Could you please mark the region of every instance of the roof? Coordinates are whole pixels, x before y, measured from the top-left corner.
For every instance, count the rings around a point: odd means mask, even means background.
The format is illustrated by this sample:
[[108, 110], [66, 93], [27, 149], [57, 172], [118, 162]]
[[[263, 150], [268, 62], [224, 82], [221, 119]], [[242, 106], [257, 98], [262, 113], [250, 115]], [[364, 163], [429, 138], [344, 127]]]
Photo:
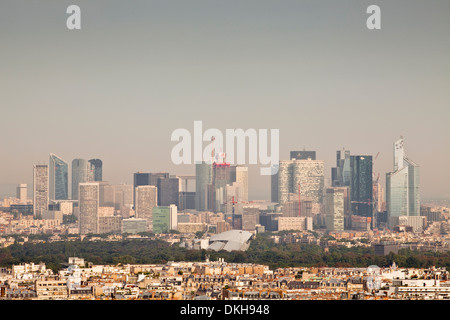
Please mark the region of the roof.
[[247, 250], [250, 244], [249, 241], [252, 238], [253, 234], [247, 231], [239, 230], [230, 230], [225, 232], [215, 235], [210, 238], [210, 244], [208, 248], [209, 249], [217, 251], [223, 250], [230, 251], [243, 251]]

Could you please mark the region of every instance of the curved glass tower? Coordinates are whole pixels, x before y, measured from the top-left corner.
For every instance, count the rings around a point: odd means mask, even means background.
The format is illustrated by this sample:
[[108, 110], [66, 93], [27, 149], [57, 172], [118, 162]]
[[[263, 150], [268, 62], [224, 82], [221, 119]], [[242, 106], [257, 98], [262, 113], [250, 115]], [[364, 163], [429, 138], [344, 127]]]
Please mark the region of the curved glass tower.
[[93, 172], [91, 163], [84, 159], [74, 159], [72, 162], [72, 200], [78, 200], [79, 198], [78, 193], [79, 195], [79, 184], [86, 182], [93, 181]]
[[68, 166], [67, 162], [62, 159], [54, 154], [50, 153], [49, 162], [49, 199], [54, 200], [68, 200]]

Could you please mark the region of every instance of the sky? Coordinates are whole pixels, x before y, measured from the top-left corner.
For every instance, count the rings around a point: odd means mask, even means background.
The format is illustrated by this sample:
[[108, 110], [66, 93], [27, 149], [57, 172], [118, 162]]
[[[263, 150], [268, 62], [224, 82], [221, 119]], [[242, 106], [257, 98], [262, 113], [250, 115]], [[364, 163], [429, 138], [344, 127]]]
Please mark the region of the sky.
[[[194, 165], [174, 165], [171, 160], [171, 151], [176, 143], [171, 141], [172, 132], [181, 127], [193, 132], [193, 121], [202, 121], [204, 128], [280, 129], [280, 159], [288, 159], [290, 150], [316, 150], [317, 158], [325, 161], [326, 177], [330, 177], [337, 150], [345, 148], [353, 154], [378, 155], [373, 168], [384, 184], [385, 173], [393, 170], [393, 144], [400, 136], [404, 136], [406, 155], [421, 167], [421, 198], [450, 198], [450, 36], [450, 1], [399, 0], [395, 1], [333, 0], [216, 0], [42, 1], [5, 0], [0, 2], [0, 120], [0, 192], [15, 194], [15, 184], [28, 183], [31, 189], [33, 164], [48, 163], [49, 153], [54, 153], [70, 163], [75, 158], [102, 158], [104, 179], [113, 183], [132, 183], [133, 172], [169, 172], [173, 174], [194, 174]], [[251, 199], [270, 199], [270, 177], [260, 175], [258, 165], [249, 165], [249, 195]], [[81, 7], [81, 30], [68, 30], [66, 9], [71, 3]], [[368, 30], [366, 8], [374, 4], [381, 8], [381, 30]]]

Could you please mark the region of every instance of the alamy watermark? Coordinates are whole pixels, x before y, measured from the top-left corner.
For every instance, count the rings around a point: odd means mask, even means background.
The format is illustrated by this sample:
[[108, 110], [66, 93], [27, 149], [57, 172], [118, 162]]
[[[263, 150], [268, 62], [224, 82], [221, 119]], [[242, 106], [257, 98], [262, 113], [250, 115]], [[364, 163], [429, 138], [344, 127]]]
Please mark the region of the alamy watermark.
[[[269, 166], [260, 168], [260, 175], [272, 175], [278, 173], [279, 155], [279, 129], [270, 129], [270, 138], [268, 129], [233, 129], [225, 129], [225, 136], [220, 129], [210, 128], [203, 132], [203, 125], [202, 121], [194, 121], [193, 135], [188, 129], [180, 128], [173, 131], [170, 140], [179, 142], [172, 148], [171, 155], [171, 159], [174, 164], [189, 164], [205, 162], [208, 163], [224, 161], [233, 165], [256, 164]], [[208, 143], [205, 147], [204, 148], [204, 143]]]

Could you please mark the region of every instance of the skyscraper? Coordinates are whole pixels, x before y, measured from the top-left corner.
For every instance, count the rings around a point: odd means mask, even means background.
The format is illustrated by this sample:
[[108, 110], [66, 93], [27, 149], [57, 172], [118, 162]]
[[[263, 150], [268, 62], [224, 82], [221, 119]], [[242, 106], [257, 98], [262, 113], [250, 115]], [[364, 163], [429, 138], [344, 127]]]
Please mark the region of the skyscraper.
[[[164, 172], [156, 173], [148, 173], [136, 172], [138, 173], [134, 173], [133, 180], [134, 192], [133, 196], [136, 200], [135, 191], [136, 187], [140, 186], [144, 186], [148, 185], [157, 187], [158, 189], [158, 181], [163, 178], [168, 179], [169, 177], [169, 173]], [[135, 199], [134, 202], [134, 207], [136, 207], [136, 201]], [[159, 204], [159, 198], [158, 200], [158, 206]], [[160, 192], [160, 190], [157, 191]]]
[[81, 183], [93, 181], [93, 172], [91, 163], [84, 159], [74, 159], [72, 162], [72, 200], [79, 200], [78, 194], [79, 190], [78, 185]]
[[49, 170], [48, 165], [34, 165], [33, 170], [33, 215], [36, 217], [41, 217], [44, 211], [48, 210], [49, 196]]
[[327, 230], [332, 231], [344, 231], [344, 208], [345, 204], [344, 200], [344, 196], [345, 188], [327, 188], [325, 195], [325, 202], [326, 224]]
[[350, 188], [351, 210], [354, 215], [366, 217], [373, 217], [373, 181], [372, 156], [362, 155], [357, 155], [353, 156], [350, 156], [350, 161], [351, 179]]
[[178, 208], [179, 201], [180, 179], [175, 176], [171, 176], [168, 178], [159, 178], [157, 183], [158, 193], [158, 205], [163, 206], [176, 205]]
[[309, 160], [283, 160], [279, 162], [279, 172], [272, 177], [272, 201], [283, 204], [291, 200], [293, 195], [292, 194], [298, 198], [299, 192], [300, 189], [300, 198], [305, 197], [312, 201], [312, 211], [314, 215], [322, 211], [323, 202], [324, 180], [324, 161], [308, 159]]
[[404, 141], [402, 137], [394, 143], [394, 172], [386, 173], [386, 202], [388, 214], [391, 217], [408, 216], [420, 216], [420, 188], [419, 171], [420, 167], [410, 159], [405, 156], [404, 145]]
[[17, 187], [16, 197], [19, 201], [20, 204], [26, 204], [27, 202], [27, 184], [19, 184]]
[[87, 234], [91, 233], [96, 234], [99, 232], [98, 226], [99, 212], [99, 184], [92, 182], [82, 182], [78, 184], [79, 190], [79, 212], [80, 234]]
[[49, 196], [50, 200], [67, 200], [69, 196], [68, 185], [68, 166], [67, 162], [62, 159], [54, 154], [50, 153], [49, 158]]
[[201, 211], [206, 211], [209, 209], [208, 202], [208, 194], [209, 184], [211, 186], [213, 173], [212, 172], [212, 163], [203, 162], [201, 163], [195, 163], [196, 183], [195, 206], [196, 210]]
[[146, 219], [148, 224], [148, 230], [151, 231], [153, 230], [153, 224], [152, 226], [153, 220], [152, 215], [154, 207], [157, 207], [157, 187], [148, 185], [142, 185], [135, 188], [135, 217], [139, 219]]
[[93, 181], [102, 181], [102, 160], [98, 159], [90, 159], [89, 162], [91, 165], [93, 172]]
[[351, 180], [350, 157], [350, 151], [343, 149], [342, 151], [340, 150], [337, 151], [336, 160], [336, 167], [332, 168], [332, 187], [346, 186], [350, 186]]

